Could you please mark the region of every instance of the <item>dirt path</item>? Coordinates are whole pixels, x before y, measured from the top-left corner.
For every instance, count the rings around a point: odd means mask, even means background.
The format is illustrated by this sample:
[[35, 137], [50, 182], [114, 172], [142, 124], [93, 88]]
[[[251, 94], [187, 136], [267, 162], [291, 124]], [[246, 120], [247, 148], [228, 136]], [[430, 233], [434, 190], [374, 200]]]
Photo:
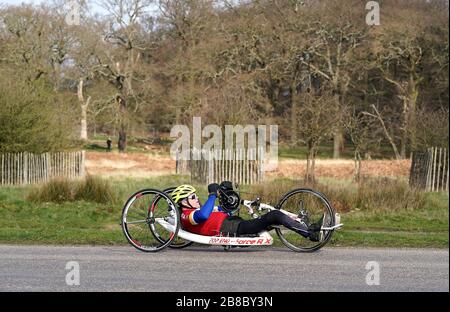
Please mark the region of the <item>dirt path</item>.
[[[86, 167], [88, 173], [96, 175], [109, 176], [118, 176], [141, 177], [157, 176], [171, 174], [175, 174], [175, 161], [166, 155], [135, 153], [121, 153], [113, 152], [109, 153], [101, 152], [86, 152]], [[410, 160], [371, 160], [362, 162], [362, 175], [372, 176], [407, 177], [409, 174], [410, 164]], [[351, 160], [319, 160], [316, 161], [316, 174], [318, 177], [345, 178], [352, 178], [354, 174], [354, 162]], [[282, 177], [301, 177], [305, 174], [306, 160], [284, 159], [280, 159], [276, 170], [271, 172], [267, 172], [266, 176], [271, 178]]]

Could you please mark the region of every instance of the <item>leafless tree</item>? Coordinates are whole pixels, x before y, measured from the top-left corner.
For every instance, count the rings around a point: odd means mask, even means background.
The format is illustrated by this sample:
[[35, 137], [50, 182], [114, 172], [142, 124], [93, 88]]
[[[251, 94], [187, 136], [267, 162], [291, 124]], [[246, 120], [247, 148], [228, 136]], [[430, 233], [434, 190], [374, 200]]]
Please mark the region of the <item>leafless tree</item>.
[[315, 161], [319, 145], [322, 141], [333, 136], [334, 124], [341, 121], [338, 112], [338, 108], [333, 103], [334, 99], [331, 93], [321, 89], [321, 94], [306, 93], [305, 100], [299, 110], [299, 129], [300, 135], [303, 139], [308, 149], [307, 164], [305, 179], [307, 181], [315, 181]]

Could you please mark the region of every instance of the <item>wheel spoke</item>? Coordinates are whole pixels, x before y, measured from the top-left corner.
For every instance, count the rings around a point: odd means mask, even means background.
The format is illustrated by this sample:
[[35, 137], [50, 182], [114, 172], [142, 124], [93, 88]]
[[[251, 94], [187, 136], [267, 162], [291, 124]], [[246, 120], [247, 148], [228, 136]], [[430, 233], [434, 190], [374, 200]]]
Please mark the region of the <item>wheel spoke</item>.
[[[163, 249], [171, 244], [178, 233], [179, 225], [179, 211], [174, 208], [174, 204], [168, 195], [158, 190], [148, 189], [139, 192], [130, 197], [123, 210], [122, 220], [131, 220], [122, 222], [122, 229], [129, 243], [139, 250], [150, 252], [155, 252]], [[154, 222], [156, 218], [166, 218], [170, 216], [174, 218], [176, 226], [175, 234], [171, 235], [161, 226]], [[149, 204], [152, 209], [150, 212], [148, 208]]]
[[135, 221], [128, 221], [125, 223], [130, 224], [135, 224], [144, 223], [148, 223], [148, 221], [146, 220], [137, 220]]
[[[309, 225], [318, 222], [325, 215], [324, 225], [334, 224], [334, 212], [330, 204], [320, 193], [307, 189], [297, 189], [286, 194], [280, 201], [277, 207], [284, 210], [297, 215], [300, 211], [300, 217]], [[323, 231], [323, 237], [320, 241], [315, 242], [296, 233], [288, 229], [283, 227], [275, 229], [281, 241], [289, 248], [298, 252], [310, 252], [319, 249], [327, 243], [331, 237], [333, 231]]]

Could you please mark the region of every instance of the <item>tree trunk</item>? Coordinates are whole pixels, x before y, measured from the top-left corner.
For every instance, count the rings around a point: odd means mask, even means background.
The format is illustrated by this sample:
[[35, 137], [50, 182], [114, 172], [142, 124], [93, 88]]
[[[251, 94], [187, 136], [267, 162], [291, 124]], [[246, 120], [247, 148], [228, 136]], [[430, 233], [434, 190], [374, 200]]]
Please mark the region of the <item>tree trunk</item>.
[[119, 132], [118, 148], [119, 152], [123, 152], [126, 150], [127, 144], [127, 134], [124, 125], [121, 125]]
[[80, 78], [79, 83], [77, 89], [77, 94], [81, 109], [81, 122], [80, 139], [85, 141], [88, 139], [87, 130], [87, 109], [89, 105], [91, 98], [92, 97], [88, 97], [86, 101], [83, 94], [84, 90], [84, 80]]
[[[337, 124], [333, 136], [333, 159], [337, 159], [341, 157], [341, 153], [343, 150], [343, 133], [342, 129], [339, 124]], [[335, 105], [339, 108], [341, 107], [341, 103], [340, 98], [338, 94], [334, 94], [334, 99]], [[342, 121], [340, 120], [337, 122], [339, 123]]]
[[119, 152], [125, 152], [125, 151], [127, 147], [127, 127], [128, 129], [127, 120], [126, 102], [123, 95], [117, 98], [119, 106], [119, 115], [120, 113], [119, 122], [119, 131], [118, 148]]
[[359, 151], [357, 150], [355, 150], [355, 154], [354, 158], [355, 164], [355, 181], [359, 183], [360, 181], [361, 183], [361, 166], [362, 162], [361, 159], [361, 155]]
[[307, 164], [305, 176], [305, 182], [310, 182], [315, 183], [315, 162], [316, 152], [316, 148], [317, 147], [313, 146], [309, 148], [307, 159]]
[[409, 103], [408, 101], [409, 107], [409, 119], [409, 135], [411, 153], [417, 150], [417, 123], [416, 119], [417, 101], [419, 94], [419, 92], [414, 81], [411, 84], [411, 91], [409, 95]]
[[341, 153], [343, 150], [343, 136], [342, 131], [341, 129], [337, 129], [334, 134], [333, 143], [333, 158], [336, 159], [340, 158], [341, 157]]
[[408, 99], [404, 98], [403, 101], [403, 120], [402, 127], [403, 133], [401, 138], [400, 155], [401, 158], [404, 159], [406, 158], [406, 148], [408, 143], [409, 121], [409, 106]]
[[401, 140], [400, 157], [402, 159], [406, 159], [406, 150], [407, 140], [407, 136], [408, 135], [404, 134], [402, 139]]
[[295, 147], [298, 143], [298, 111], [297, 109], [299, 98], [296, 87], [296, 83], [293, 83], [291, 87], [291, 145]]
[[87, 105], [81, 105], [81, 126], [80, 139], [86, 141], [88, 140], [87, 129]]

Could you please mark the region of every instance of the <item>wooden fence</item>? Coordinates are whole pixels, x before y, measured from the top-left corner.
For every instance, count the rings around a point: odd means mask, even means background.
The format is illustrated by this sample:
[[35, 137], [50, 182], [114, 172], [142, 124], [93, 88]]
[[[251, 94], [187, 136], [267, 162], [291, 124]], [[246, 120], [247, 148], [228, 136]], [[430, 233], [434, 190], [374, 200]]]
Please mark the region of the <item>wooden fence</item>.
[[221, 181], [228, 180], [241, 185], [246, 184], [251, 184], [259, 182], [264, 179], [264, 150], [262, 149], [238, 149], [232, 150], [200, 151], [190, 151], [190, 155], [188, 160], [181, 158], [180, 154], [177, 154], [176, 169], [176, 174], [190, 174], [192, 182], [201, 183], [220, 183]]
[[85, 172], [85, 151], [79, 151], [77, 152], [62, 152], [54, 153], [34, 154], [25, 152], [12, 154], [10, 153], [0, 154], [0, 185], [16, 185], [40, 183], [56, 177], [63, 177], [71, 179], [84, 176]]
[[428, 149], [425, 151], [413, 152], [409, 182], [411, 187], [422, 189], [426, 191], [449, 191], [449, 156], [447, 148], [440, 148], [434, 147]]

